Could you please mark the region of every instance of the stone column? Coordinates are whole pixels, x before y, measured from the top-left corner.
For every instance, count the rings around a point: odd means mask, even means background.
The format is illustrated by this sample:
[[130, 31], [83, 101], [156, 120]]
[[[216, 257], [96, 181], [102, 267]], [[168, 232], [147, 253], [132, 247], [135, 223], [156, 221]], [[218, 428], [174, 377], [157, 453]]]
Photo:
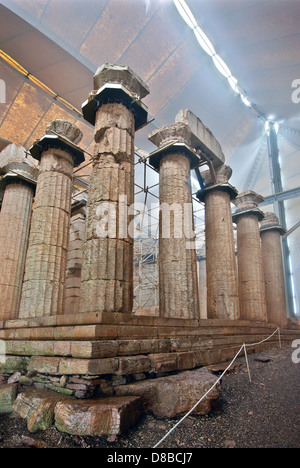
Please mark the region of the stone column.
[[47, 127], [45, 136], [29, 149], [34, 158], [40, 160], [39, 173], [37, 181], [36, 193], [31, 226], [20, 309], [20, 318], [25, 318], [56, 315], [63, 313], [64, 305], [64, 294], [71, 205], [72, 180], [73, 168], [84, 161], [83, 152], [75, 145], [82, 139], [82, 133], [77, 127], [67, 121], [55, 120]]
[[79, 313], [80, 301], [81, 272], [82, 266], [83, 247], [85, 236], [86, 214], [86, 209], [87, 197], [86, 193], [81, 193], [83, 194], [73, 196], [73, 200], [71, 210], [70, 234], [69, 243], [66, 273], [65, 294], [66, 292], [65, 301], [65, 314], [75, 314]]
[[0, 320], [13, 320], [18, 318], [18, 316], [24, 272], [32, 209], [32, 205], [38, 170], [36, 161], [30, 157], [26, 157], [25, 148], [11, 144], [4, 149], [0, 155], [0, 173], [4, 174], [0, 183], [4, 191], [3, 203], [0, 216]]
[[197, 269], [198, 277], [199, 299], [200, 319], [207, 319], [207, 290], [206, 267], [206, 255], [205, 248], [201, 250], [200, 256], [197, 260], [197, 264], [198, 270]]
[[284, 277], [283, 262], [280, 236], [286, 232], [286, 231], [279, 223], [277, 216], [273, 213], [265, 213], [260, 229], [262, 252], [263, 265], [266, 293], [267, 314], [269, 322], [281, 326], [285, 326], [287, 321], [286, 304]]
[[81, 312], [109, 312], [132, 313], [133, 303], [133, 239], [128, 230], [130, 219], [128, 209], [134, 202], [134, 141], [135, 131], [147, 121], [147, 110], [140, 100], [150, 92], [142, 80], [128, 67], [106, 64], [98, 69], [94, 78], [94, 90], [83, 107], [84, 117], [95, 126], [94, 138], [95, 142], [92, 173], [90, 179], [86, 226], [86, 237], [84, 247], [81, 281]]
[[197, 263], [195, 246], [192, 245], [194, 240], [194, 231], [190, 169], [199, 164], [199, 160], [196, 156], [191, 146], [193, 135], [188, 125], [181, 123], [176, 123], [169, 126], [160, 128], [152, 133], [148, 139], [160, 148], [151, 154], [150, 163], [154, 168], [159, 170], [160, 223], [159, 232], [159, 279], [160, 315], [164, 317], [188, 319], [199, 319], [199, 300], [197, 278]]
[[232, 174], [231, 168], [223, 164], [214, 169], [215, 181], [212, 180], [211, 171], [205, 171], [201, 173], [205, 188], [197, 193], [197, 198], [201, 201], [205, 203], [205, 227], [206, 249], [207, 296], [207, 319], [225, 319], [236, 320], [240, 317], [239, 310], [238, 277], [235, 253], [235, 247], [231, 209], [231, 202], [237, 195], [237, 191], [227, 182]]
[[237, 225], [237, 241], [238, 263], [239, 290], [240, 306], [240, 315], [241, 319], [253, 321], [267, 321], [266, 299], [261, 247], [259, 231], [259, 223], [263, 218], [263, 214], [258, 208], [258, 204], [263, 201], [263, 197], [252, 191], [247, 191], [242, 193], [236, 198], [234, 202], [237, 208], [233, 216], [233, 220]]

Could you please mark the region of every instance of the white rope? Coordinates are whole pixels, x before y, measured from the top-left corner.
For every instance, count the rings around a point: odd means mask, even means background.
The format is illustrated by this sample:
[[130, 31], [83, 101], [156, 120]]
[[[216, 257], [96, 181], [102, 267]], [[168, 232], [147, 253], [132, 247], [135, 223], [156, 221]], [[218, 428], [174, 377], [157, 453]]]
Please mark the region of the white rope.
[[[191, 410], [182, 417], [169, 431], [153, 448], [157, 448], [179, 425], [183, 421], [187, 418], [211, 391], [217, 384], [222, 378], [240, 354], [242, 350], [244, 350], [248, 371], [250, 383], [251, 379], [250, 370], [247, 357], [246, 347], [255, 346], [267, 341], [271, 338], [278, 332], [279, 336], [279, 341], [281, 344], [280, 335], [280, 327], [278, 327], [272, 334], [265, 339], [261, 341], [256, 343], [246, 344], [244, 343], [239, 350], [231, 362], [209, 390], [205, 393], [191, 409]], [[283, 330], [286, 331], [295, 331], [293, 330]]]
[[269, 337], [259, 342], [249, 344], [245, 344], [246, 347], [255, 346], [260, 344], [264, 342], [269, 340], [269, 339], [275, 335], [275, 333], [279, 330], [279, 326]]

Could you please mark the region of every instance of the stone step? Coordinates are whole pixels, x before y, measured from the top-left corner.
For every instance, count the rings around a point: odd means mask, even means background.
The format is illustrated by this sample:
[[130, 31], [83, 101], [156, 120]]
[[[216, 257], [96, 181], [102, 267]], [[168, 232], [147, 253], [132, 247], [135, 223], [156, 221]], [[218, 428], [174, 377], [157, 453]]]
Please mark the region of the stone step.
[[248, 323], [247, 325], [242, 325], [238, 321], [234, 324], [207, 326], [203, 327], [196, 322], [192, 328], [184, 325], [168, 325], [167, 321], [162, 325], [155, 325], [150, 321], [148, 325], [124, 324], [117, 324], [57, 326], [37, 326], [30, 328], [0, 328], [0, 339], [5, 340], [38, 340], [47, 341], [51, 340], [62, 341], [82, 341], [105, 340], [122, 340], [157, 339], [189, 337], [209, 337], [239, 335], [270, 334], [277, 329], [277, 325]]
[[[174, 352], [189, 351], [200, 349], [206, 349], [219, 346], [256, 342], [262, 339], [262, 335], [236, 335], [232, 336], [220, 336], [208, 338], [202, 337], [188, 337], [164, 339], [136, 340], [110, 340], [88, 341], [45, 341], [5, 340], [5, 351], [7, 355], [32, 356], [57, 356], [79, 358], [108, 358], [120, 356], [125, 356], [145, 354], [157, 354]], [[287, 337], [283, 334], [282, 338], [283, 340]], [[295, 338], [300, 335], [295, 334]]]
[[[175, 352], [138, 355], [120, 356], [112, 358], [76, 358], [60, 356], [37, 356], [27, 357], [10, 355], [6, 357], [6, 362], [0, 365], [0, 374], [12, 374], [16, 372], [23, 372], [27, 371], [56, 376], [60, 375], [117, 376], [139, 374], [139, 373], [154, 374], [165, 372], [181, 371], [226, 361], [234, 356], [243, 343], [241, 340], [235, 344], [233, 342], [225, 344], [219, 345], [214, 344], [209, 347], [197, 348], [192, 351]], [[279, 347], [278, 337], [274, 336], [268, 341], [248, 348], [248, 352], [254, 352]], [[281, 340], [283, 344], [291, 342], [290, 338], [285, 339], [281, 335]], [[255, 342], [255, 336], [253, 336], [250, 342]]]

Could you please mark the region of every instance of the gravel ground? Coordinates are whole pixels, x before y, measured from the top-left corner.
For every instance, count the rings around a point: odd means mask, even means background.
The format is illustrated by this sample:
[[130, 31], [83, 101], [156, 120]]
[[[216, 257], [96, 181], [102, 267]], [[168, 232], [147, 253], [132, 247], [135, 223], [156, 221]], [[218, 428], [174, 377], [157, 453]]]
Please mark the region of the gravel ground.
[[[208, 416], [190, 416], [179, 425], [160, 446], [160, 449], [217, 448], [300, 448], [300, 365], [292, 362], [292, 346], [249, 355], [252, 384], [249, 380], [244, 356], [237, 359], [235, 370], [223, 377], [221, 395], [213, 412]], [[180, 418], [169, 420], [159, 420], [151, 415], [145, 416], [136, 427], [114, 440], [106, 437], [75, 437], [60, 433], [53, 427], [49, 430], [32, 435], [27, 430], [26, 423], [16, 415], [0, 416], [0, 448], [15, 448], [24, 447], [20, 436], [28, 436], [46, 442], [47, 447], [74, 448], [152, 448], [176, 423]], [[260, 357], [271, 359], [267, 362], [256, 361]]]

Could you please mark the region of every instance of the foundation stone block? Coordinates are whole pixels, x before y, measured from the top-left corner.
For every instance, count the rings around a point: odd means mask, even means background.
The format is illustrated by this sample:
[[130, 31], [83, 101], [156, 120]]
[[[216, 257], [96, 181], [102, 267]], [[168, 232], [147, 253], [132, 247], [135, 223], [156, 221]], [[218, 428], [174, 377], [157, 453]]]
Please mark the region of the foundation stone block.
[[29, 431], [33, 433], [42, 430], [44, 430], [52, 426], [54, 422], [54, 409], [57, 403], [62, 400], [69, 399], [71, 398], [46, 390], [34, 389], [29, 388], [24, 393], [20, 393], [14, 403], [12, 410], [22, 418], [27, 420], [27, 426]]
[[[161, 419], [166, 418], [172, 418], [177, 416], [190, 410], [197, 402], [212, 386], [218, 379], [205, 369], [199, 369], [197, 370], [184, 372], [173, 376], [164, 377], [133, 383], [133, 384], [116, 387], [116, 396], [137, 395], [141, 397], [145, 408], [152, 412], [157, 417]], [[207, 414], [211, 411], [213, 401], [217, 399], [220, 393], [221, 387], [219, 382], [215, 387], [199, 405], [195, 408], [194, 413], [203, 415]]]
[[55, 410], [55, 422], [56, 428], [60, 431], [72, 434], [92, 436], [107, 435], [118, 435], [122, 433], [138, 422], [142, 413], [142, 403], [140, 398], [133, 396], [127, 397], [107, 398], [103, 400], [91, 400], [75, 402], [62, 402], [57, 404]]

